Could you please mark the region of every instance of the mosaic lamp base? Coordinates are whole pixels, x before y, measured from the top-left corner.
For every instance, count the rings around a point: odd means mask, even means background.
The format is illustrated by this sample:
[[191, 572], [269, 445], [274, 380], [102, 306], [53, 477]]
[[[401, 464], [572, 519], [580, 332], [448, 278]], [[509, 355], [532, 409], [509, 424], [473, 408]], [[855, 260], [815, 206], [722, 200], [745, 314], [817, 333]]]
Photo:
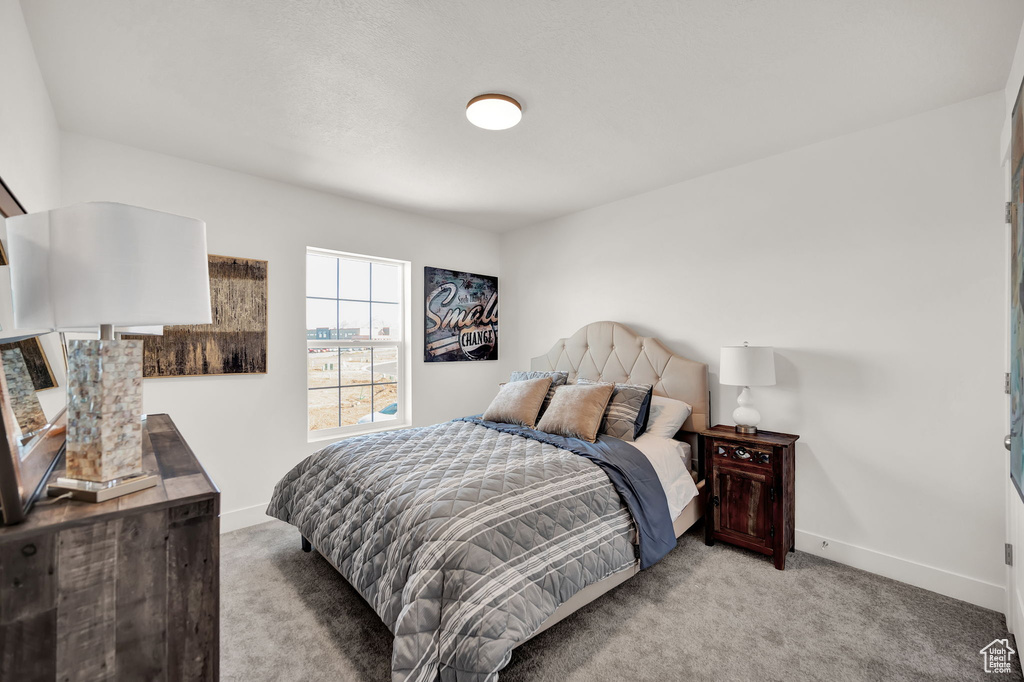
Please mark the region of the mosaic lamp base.
[[71, 340], [68, 345], [68, 392], [66, 454], [66, 477], [85, 481], [106, 482], [142, 473], [142, 342], [137, 340], [100, 339], [96, 340]]

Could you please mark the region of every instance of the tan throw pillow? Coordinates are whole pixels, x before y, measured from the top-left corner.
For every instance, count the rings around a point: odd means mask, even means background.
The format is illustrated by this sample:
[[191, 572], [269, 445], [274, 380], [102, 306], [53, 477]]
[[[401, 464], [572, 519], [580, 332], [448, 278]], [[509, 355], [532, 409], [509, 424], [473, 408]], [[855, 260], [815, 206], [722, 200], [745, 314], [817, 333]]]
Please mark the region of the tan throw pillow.
[[533, 429], [551, 383], [550, 376], [522, 381], [511, 382], [501, 386], [498, 393], [482, 416], [482, 420], [495, 422], [515, 424]]
[[576, 384], [558, 387], [537, 428], [548, 433], [594, 442], [603, 418], [606, 407], [615, 388], [615, 384]]
[[564, 371], [554, 371], [550, 372], [536, 371], [513, 371], [510, 376], [509, 382], [512, 382], [538, 378], [546, 376], [552, 378], [552, 383], [542, 406], [541, 415], [550, 403], [551, 400], [557, 387], [566, 384], [568, 380], [568, 372]]

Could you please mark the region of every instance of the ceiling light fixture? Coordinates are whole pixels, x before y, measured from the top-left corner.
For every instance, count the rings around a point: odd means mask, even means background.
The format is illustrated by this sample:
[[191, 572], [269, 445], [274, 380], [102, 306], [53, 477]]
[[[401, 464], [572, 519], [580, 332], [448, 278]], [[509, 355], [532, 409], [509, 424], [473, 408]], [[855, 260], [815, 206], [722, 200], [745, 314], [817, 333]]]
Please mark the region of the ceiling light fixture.
[[491, 93], [477, 96], [470, 100], [466, 108], [467, 119], [475, 126], [489, 130], [504, 130], [512, 127], [519, 123], [522, 117], [522, 107], [515, 99], [505, 95]]

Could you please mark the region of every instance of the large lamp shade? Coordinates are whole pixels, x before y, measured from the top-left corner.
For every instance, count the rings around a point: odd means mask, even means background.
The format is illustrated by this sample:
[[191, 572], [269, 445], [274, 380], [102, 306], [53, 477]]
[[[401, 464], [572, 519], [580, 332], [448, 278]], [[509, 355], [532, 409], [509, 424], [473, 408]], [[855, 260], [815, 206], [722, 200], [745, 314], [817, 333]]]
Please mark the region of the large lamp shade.
[[773, 347], [745, 346], [729, 346], [721, 348], [719, 382], [724, 385], [741, 386], [770, 386], [776, 383]]
[[15, 328], [23, 329], [77, 330], [101, 325], [138, 326], [211, 323], [211, 316], [205, 222], [199, 220], [117, 203], [94, 202], [9, 218], [7, 224]]
[[16, 329], [14, 324], [13, 311], [10, 302], [12, 300], [10, 270], [10, 266], [0, 266], [0, 343], [11, 343], [43, 334], [48, 333], [51, 329]]

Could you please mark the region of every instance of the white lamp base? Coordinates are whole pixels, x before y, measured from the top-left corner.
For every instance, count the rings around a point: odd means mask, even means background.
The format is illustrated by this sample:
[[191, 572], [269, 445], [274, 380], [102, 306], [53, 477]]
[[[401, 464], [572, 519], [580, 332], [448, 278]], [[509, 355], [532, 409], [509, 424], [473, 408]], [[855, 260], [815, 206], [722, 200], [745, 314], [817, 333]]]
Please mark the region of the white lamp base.
[[757, 433], [757, 426], [760, 422], [761, 416], [759, 412], [753, 405], [749, 387], [745, 386], [738, 397], [738, 406], [732, 414], [736, 426], [735, 428], [738, 433], [752, 434]]

